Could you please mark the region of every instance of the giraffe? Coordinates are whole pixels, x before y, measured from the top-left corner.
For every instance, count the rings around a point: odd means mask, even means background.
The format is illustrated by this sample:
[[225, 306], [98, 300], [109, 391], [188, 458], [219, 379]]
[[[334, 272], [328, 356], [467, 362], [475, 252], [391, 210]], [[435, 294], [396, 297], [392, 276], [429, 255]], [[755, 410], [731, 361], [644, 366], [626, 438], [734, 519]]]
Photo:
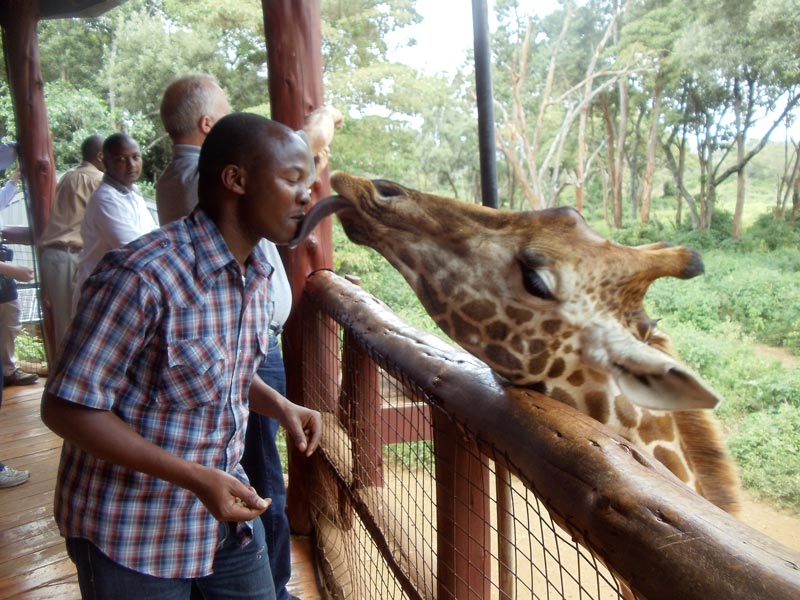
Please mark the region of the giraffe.
[[738, 510], [738, 477], [723, 442], [718, 423], [710, 410], [721, 400], [718, 394], [676, 358], [669, 339], [646, 314], [642, 301], [650, 283], [662, 276], [690, 279], [704, 272], [701, 257], [693, 250], [661, 243], [631, 247], [609, 241], [590, 229], [578, 212], [567, 207], [525, 212], [503, 211], [416, 191], [389, 181], [367, 179], [336, 171], [329, 179], [336, 195], [320, 201], [307, 216], [295, 241], [295, 245], [323, 218], [335, 211], [351, 241], [376, 249], [404, 276], [438, 326], [452, 339], [515, 385], [532, 387], [593, 417], [654, 457], [691, 488], [733, 515]]

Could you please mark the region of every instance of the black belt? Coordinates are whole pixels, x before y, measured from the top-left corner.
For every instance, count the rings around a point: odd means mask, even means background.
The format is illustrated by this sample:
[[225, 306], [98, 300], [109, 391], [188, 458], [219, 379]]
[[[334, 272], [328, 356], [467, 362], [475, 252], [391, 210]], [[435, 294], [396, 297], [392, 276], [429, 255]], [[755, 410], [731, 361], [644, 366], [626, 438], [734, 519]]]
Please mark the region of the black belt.
[[45, 248], [50, 248], [65, 251], [71, 253], [81, 253], [82, 247], [70, 243], [57, 241], [45, 245]]

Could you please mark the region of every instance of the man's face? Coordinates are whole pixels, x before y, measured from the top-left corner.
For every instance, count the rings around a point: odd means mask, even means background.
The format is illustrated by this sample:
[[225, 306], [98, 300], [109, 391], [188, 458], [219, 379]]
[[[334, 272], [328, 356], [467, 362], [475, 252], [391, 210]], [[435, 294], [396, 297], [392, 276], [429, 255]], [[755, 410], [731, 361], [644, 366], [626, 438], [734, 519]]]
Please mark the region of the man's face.
[[308, 181], [310, 165], [308, 148], [298, 135], [293, 134], [281, 144], [276, 144], [277, 148], [271, 161], [266, 160], [259, 155], [253, 159], [247, 173], [246, 193], [242, 198], [242, 215], [246, 220], [244, 224], [258, 237], [264, 237], [277, 244], [286, 244], [294, 238], [310, 204]]
[[123, 141], [103, 156], [103, 162], [106, 168], [106, 173], [127, 187], [132, 188], [134, 182], [138, 180], [141, 174], [142, 168], [142, 158], [137, 143], [130, 141]]

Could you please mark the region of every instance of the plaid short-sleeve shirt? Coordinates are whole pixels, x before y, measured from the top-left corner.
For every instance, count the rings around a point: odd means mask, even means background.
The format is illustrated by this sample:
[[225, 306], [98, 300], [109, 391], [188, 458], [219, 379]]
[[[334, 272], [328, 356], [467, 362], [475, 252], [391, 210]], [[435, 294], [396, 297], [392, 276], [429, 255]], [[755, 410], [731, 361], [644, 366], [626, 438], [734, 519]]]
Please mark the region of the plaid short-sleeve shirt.
[[[214, 223], [199, 209], [187, 218], [148, 234], [106, 256], [84, 288], [79, 308], [54, 374], [48, 378], [47, 390], [59, 398], [93, 408], [112, 411], [144, 438], [185, 459], [229, 472], [243, 481], [248, 481], [239, 463], [243, 450], [248, 410], [247, 394], [254, 374], [268, 348], [268, 282], [272, 270], [258, 247], [253, 250], [243, 274]], [[219, 524], [194, 494], [171, 483], [97, 459], [66, 442], [63, 447], [55, 496], [55, 517], [63, 537], [85, 537], [116, 562], [137, 571], [161, 577], [186, 578], [211, 574]]]

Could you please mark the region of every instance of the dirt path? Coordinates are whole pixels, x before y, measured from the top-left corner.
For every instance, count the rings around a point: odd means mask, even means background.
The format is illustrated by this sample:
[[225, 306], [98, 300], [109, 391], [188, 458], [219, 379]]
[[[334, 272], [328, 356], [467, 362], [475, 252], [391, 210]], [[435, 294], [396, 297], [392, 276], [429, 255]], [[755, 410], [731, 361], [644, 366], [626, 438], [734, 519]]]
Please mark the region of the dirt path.
[[793, 354], [784, 348], [770, 346], [757, 343], [754, 346], [755, 352], [759, 355], [764, 357], [778, 360], [787, 368], [791, 368], [800, 365], [800, 357]]
[[772, 507], [745, 494], [742, 504], [742, 510], [739, 518], [753, 528], [773, 538], [800, 553], [800, 516], [785, 511], [781, 511]]

